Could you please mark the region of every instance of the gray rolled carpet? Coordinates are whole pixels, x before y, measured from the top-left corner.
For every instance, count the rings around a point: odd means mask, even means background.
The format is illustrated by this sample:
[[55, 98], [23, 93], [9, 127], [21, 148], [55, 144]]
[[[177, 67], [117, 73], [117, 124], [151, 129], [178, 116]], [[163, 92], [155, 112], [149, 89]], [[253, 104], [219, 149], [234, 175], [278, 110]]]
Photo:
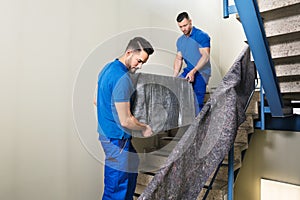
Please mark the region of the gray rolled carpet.
[[[245, 120], [245, 114], [244, 110], [251, 93], [254, 89], [255, 69], [250, 63], [250, 53], [247, 46], [243, 51], [223, 79], [214, 93], [210, 98], [194, 121], [192, 123], [170, 155], [165, 163], [157, 173], [139, 198], [140, 200], [161, 199], [165, 200], [170, 199], [177, 199], [184, 200], [197, 199], [198, 196], [205, 183], [214, 170], [223, 159], [230, 149], [234, 142], [239, 125]], [[181, 120], [184, 121], [184, 116]]]

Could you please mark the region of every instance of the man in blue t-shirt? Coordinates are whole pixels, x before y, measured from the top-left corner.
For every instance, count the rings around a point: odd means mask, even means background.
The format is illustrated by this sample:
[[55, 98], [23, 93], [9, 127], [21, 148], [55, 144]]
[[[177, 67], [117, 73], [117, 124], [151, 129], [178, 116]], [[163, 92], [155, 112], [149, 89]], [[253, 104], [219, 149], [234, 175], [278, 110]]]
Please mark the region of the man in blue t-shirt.
[[[180, 29], [183, 33], [183, 35], [179, 37], [176, 44], [177, 48], [177, 52], [176, 57], [174, 63], [174, 76], [176, 77], [179, 75], [179, 77], [184, 78], [191, 82], [194, 90], [195, 96], [195, 105], [196, 115], [200, 112], [203, 106], [204, 97], [206, 92], [206, 86], [211, 75], [210, 54], [210, 38], [208, 34], [197, 28], [192, 25], [192, 21], [189, 17], [188, 13], [182, 11], [177, 17], [177, 22]], [[178, 75], [182, 69], [183, 59], [186, 64], [182, 74]]]
[[132, 114], [130, 110], [130, 98], [134, 91], [133, 84], [128, 73], [135, 73], [136, 70], [141, 68], [143, 64], [147, 61], [149, 56], [155, 51], [148, 41], [141, 37], [134, 37], [129, 43], [124, 53], [121, 57], [106, 65], [100, 73], [98, 77], [97, 108], [99, 138], [105, 154], [104, 191], [102, 200], [131, 200], [135, 191], [139, 158], [131, 142], [130, 130], [140, 130], [145, 138], [152, 135], [152, 130], [149, 125], [139, 122]]

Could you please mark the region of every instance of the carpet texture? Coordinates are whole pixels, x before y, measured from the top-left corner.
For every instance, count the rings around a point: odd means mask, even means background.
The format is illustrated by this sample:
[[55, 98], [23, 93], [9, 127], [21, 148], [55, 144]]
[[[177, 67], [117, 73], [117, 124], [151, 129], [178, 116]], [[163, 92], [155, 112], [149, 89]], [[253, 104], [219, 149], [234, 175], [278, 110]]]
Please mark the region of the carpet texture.
[[194, 99], [194, 95], [192, 85], [185, 80], [180, 78], [150, 74], [140, 73], [131, 75], [131, 78], [134, 84], [136, 91], [133, 96], [131, 105], [133, 105], [131, 110], [133, 114], [139, 121], [150, 125], [154, 133], [158, 133], [162, 131], [169, 130], [191, 124], [195, 118]]

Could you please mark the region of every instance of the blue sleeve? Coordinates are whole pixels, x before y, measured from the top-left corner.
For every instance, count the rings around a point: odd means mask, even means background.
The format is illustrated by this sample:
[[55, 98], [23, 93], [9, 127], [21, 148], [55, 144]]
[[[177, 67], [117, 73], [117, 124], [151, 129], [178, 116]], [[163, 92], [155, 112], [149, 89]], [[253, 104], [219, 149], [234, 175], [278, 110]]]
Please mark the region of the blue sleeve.
[[128, 75], [124, 75], [118, 80], [115, 86], [112, 94], [113, 96], [113, 98], [112, 98], [114, 102], [130, 102], [131, 95], [133, 94], [134, 90], [132, 82], [129, 76]]
[[199, 45], [200, 43], [200, 48], [205, 48], [209, 47], [210, 49], [210, 37], [207, 35], [209, 34], [203, 33], [199, 35], [197, 40], [198, 40]]
[[182, 47], [182, 43], [180, 39], [181, 38], [179, 38], [176, 43], [177, 51], [177, 52], [181, 52]]

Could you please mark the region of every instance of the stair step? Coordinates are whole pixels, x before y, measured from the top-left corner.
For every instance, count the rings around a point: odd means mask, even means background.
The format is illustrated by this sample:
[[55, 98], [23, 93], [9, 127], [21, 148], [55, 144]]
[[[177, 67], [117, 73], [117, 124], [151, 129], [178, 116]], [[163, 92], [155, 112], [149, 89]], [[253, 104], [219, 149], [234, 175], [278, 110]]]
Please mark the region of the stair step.
[[137, 179], [137, 184], [143, 185], [146, 186], [150, 183], [153, 178], [155, 174], [148, 173], [146, 172], [147, 173], [141, 172], [139, 172]]
[[239, 129], [235, 139], [235, 143], [246, 143], [247, 145], [248, 139], [248, 134], [249, 134], [247, 129], [241, 130], [243, 129]]
[[267, 37], [277, 36], [280, 35], [284, 35], [293, 32], [299, 32], [300, 30], [300, 24], [298, 23], [300, 19], [300, 11], [299, 13], [300, 8], [300, 4], [296, 4], [296, 5], [291, 6], [274, 10], [267, 12], [265, 12], [261, 13], [262, 19], [263, 17], [264, 26]]
[[143, 154], [140, 158], [140, 162], [139, 169], [141, 171], [147, 172], [151, 172], [156, 173], [163, 165], [166, 161], [168, 156], [170, 153], [169, 151], [162, 150], [159, 150], [155, 151]]
[[[217, 180], [221, 180], [227, 182], [228, 180], [228, 165], [221, 165], [217, 174], [216, 177]], [[206, 185], [210, 185], [209, 184], [211, 181], [214, 175], [215, 171], [210, 175], [210, 176], [207, 181], [206, 184]], [[236, 170], [238, 170], [239, 169], [237, 165], [236, 166]]]
[[[238, 147], [234, 149], [234, 170], [236, 170], [240, 168], [241, 168], [242, 164], [241, 159], [241, 151]], [[225, 157], [222, 163], [222, 166], [228, 166], [229, 162], [228, 161], [228, 156], [225, 156]]]
[[[300, 79], [300, 57], [299, 55], [297, 56], [290, 57], [284, 58], [278, 58], [273, 60], [275, 65], [276, 74], [277, 74], [281, 91], [287, 98], [288, 99], [299, 99], [299, 95], [296, 93], [300, 93], [299, 83]], [[288, 95], [289, 97], [286, 96], [287, 92], [292, 94]], [[292, 97], [294, 94], [295, 98]]]
[[139, 167], [139, 171], [143, 173], [149, 173], [149, 174], [151, 173], [156, 174], [157, 172], [161, 167], [162, 166], [158, 166], [154, 165], [154, 166], [144, 162], [140, 162]]
[[[155, 174], [157, 173], [158, 168], [157, 166], [155, 167], [147, 165], [148, 168], [142, 167], [141, 168], [137, 180], [138, 184], [143, 185], [145, 186], [149, 184]], [[235, 157], [234, 164], [234, 170], [236, 170], [240, 168], [242, 166], [241, 161], [241, 151], [245, 149], [243, 146], [244, 144], [235, 143], [235, 149], [234, 153]], [[217, 178], [220, 180], [227, 180], [228, 161], [227, 157], [226, 157], [223, 162], [218, 173]], [[209, 181], [207, 184], [209, 184], [209, 183], [211, 179], [213, 175], [214, 174], [212, 174], [208, 181]], [[157, 169], [157, 170], [153, 170], [153, 169]]]
[[165, 140], [161, 140], [160, 139], [158, 148], [161, 150], [168, 152], [172, 152], [172, 151], [178, 143], [178, 141], [176, 141], [170, 140], [172, 141]]
[[[227, 188], [227, 181], [216, 179], [215, 178], [213, 185], [212, 184], [212, 189], [217, 190], [224, 190], [222, 189]], [[207, 189], [208, 187], [208, 185], [205, 185], [204, 188]]]
[[189, 127], [189, 125], [185, 126], [169, 130], [168, 132], [168, 136], [172, 137], [181, 138], [187, 130]]
[[253, 115], [246, 115], [246, 120], [238, 127], [238, 131], [237, 136], [239, 135], [239, 131], [240, 132], [246, 131], [249, 135], [249, 133], [253, 133], [254, 132], [254, 128]]
[[283, 98], [283, 99], [290, 100], [298, 100], [299, 102], [300, 98], [300, 92], [297, 92], [293, 93], [284, 93], [282, 94]]
[[[216, 179], [212, 187], [212, 190], [209, 191], [209, 196], [208, 194], [207, 200], [224, 200], [224, 197], [227, 193], [227, 182], [225, 181], [220, 180]], [[198, 200], [202, 200], [205, 193], [207, 189], [206, 187], [202, 189], [197, 199]]]
[[278, 78], [279, 84], [281, 91], [281, 93], [296, 93], [300, 92], [300, 75], [293, 75], [295, 76], [290, 76], [280, 77]]
[[275, 65], [275, 68], [277, 77], [286, 77], [300, 75], [300, 63], [289, 63], [285, 64], [279, 64]]
[[[287, 43], [291, 42], [298, 41], [300, 40], [300, 31], [296, 32], [291, 32], [284, 35], [280, 35], [268, 37], [268, 42], [270, 45], [279, 44]], [[277, 58], [272, 58], [275, 59]]]
[[139, 197], [146, 188], [146, 186], [144, 185], [136, 184], [135, 194], [134, 195], [135, 197]]
[[296, 56], [288, 57], [277, 58], [273, 58], [273, 63], [274, 61], [275, 66], [278, 65], [285, 64], [296, 63], [300, 63], [300, 55]]
[[241, 152], [248, 149], [248, 141], [246, 142], [235, 142], [234, 144], [236, 149], [237, 147]]
[[181, 139], [178, 137], [174, 137], [167, 136], [159, 138], [162, 140], [171, 141], [178, 141]]
[[291, 76], [288, 76], [278, 77], [279, 84], [281, 82], [292, 82], [299, 81], [300, 79], [300, 75], [295, 75]]
[[[253, 125], [251, 126], [240, 126], [238, 129], [238, 131], [243, 131], [248, 133], [246, 134], [249, 134], [254, 132], [254, 128]], [[253, 115], [250, 116], [254, 119]]]
[[149, 156], [151, 155], [152, 157], [152, 155], [156, 157], [156, 156], [161, 157], [165, 157], [164, 160], [166, 160], [166, 159], [170, 154], [171, 152], [167, 150], [163, 149], [160, 149], [156, 151], [150, 153]]
[[271, 43], [273, 42], [269, 40], [270, 45], [270, 49], [273, 60], [275, 58], [287, 57], [294, 56], [299, 56], [300, 54], [300, 40], [288, 41], [287, 41], [283, 43]]
[[[162, 145], [161, 149], [147, 153], [142, 156], [142, 161], [140, 165], [140, 170], [137, 181], [136, 197], [143, 192], [146, 187], [151, 181], [159, 169], [165, 162], [167, 158], [172, 150], [178, 142], [177, 132], [174, 137], [164, 135], [163, 137], [159, 138], [159, 144]], [[246, 121], [239, 127], [236, 139], [234, 144], [235, 148], [234, 154], [235, 154], [234, 166], [234, 170], [240, 169], [241, 165], [241, 151], [247, 149], [248, 145], [248, 137], [249, 131], [253, 126], [253, 119], [252, 115], [247, 115]], [[207, 199], [223, 199], [227, 192], [228, 165], [228, 160], [225, 158], [220, 168], [208, 197]], [[203, 189], [199, 197], [201, 197], [201, 194], [207, 189]], [[208, 181], [205, 185], [209, 185]], [[210, 180], [213, 175], [208, 179]]]
[[[212, 188], [209, 192], [209, 194], [207, 200], [210, 199], [220, 199], [224, 200], [221, 197], [225, 195], [226, 195], [227, 191], [227, 181], [219, 180], [220, 179], [215, 179], [214, 184], [213, 182]], [[143, 192], [146, 188], [148, 186], [142, 185], [144, 184], [137, 183], [135, 193], [135, 199], [137, 199]], [[203, 197], [206, 190], [207, 190], [208, 186], [206, 184], [202, 190], [199, 195], [197, 199], [202, 200]]]
[[296, 81], [286, 82], [281, 82], [279, 83], [280, 87], [281, 93], [299, 93], [300, 91], [300, 80]]
[[254, 119], [258, 118], [259, 112], [258, 102], [260, 98], [260, 94], [259, 91], [255, 91], [251, 99], [248, 107], [246, 111], [246, 115], [253, 117]]
[[228, 167], [226, 166], [221, 166], [218, 173], [216, 177], [216, 179], [226, 181], [227, 183], [228, 179]]
[[[170, 153], [171, 152], [160, 149], [160, 150], [155, 151], [144, 155], [140, 162], [140, 169], [141, 171], [150, 172], [154, 172], [160, 169], [166, 161], [168, 156], [169, 156]], [[238, 164], [237, 166], [241, 166], [237, 163], [240, 162], [241, 162], [241, 151], [242, 151], [248, 148], [248, 142], [247, 144], [248, 138], [248, 137], [244, 139], [247, 141], [239, 141], [234, 143], [235, 148], [234, 150], [235, 162], [238, 162], [234, 164]], [[227, 156], [226, 156], [223, 162], [225, 164], [227, 164]], [[243, 133], [247, 135], [249, 134], [245, 133]]]
[[284, 7], [292, 6], [298, 3], [300, 3], [300, 0], [272, 0], [266, 1], [268, 0], [258, 0], [258, 5], [260, 12], [263, 12], [272, 10]]
[[[223, 190], [211, 190], [208, 195], [206, 199], [207, 200], [225, 200], [226, 198], [225, 199], [227, 192], [226, 193], [225, 189]], [[198, 200], [202, 200], [206, 191], [206, 189], [202, 189], [197, 199]]]

